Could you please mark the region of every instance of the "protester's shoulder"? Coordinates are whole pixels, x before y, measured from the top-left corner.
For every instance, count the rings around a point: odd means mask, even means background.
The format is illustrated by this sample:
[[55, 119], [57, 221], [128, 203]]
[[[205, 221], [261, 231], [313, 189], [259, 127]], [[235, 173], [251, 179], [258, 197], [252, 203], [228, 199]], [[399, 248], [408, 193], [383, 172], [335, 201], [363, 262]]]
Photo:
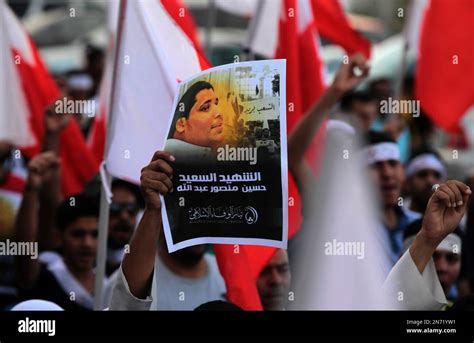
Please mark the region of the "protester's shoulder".
[[46, 266], [47, 266], [56, 262], [63, 259], [62, 258], [62, 257], [58, 252], [54, 251], [44, 251], [40, 253], [38, 257], [39, 262]]

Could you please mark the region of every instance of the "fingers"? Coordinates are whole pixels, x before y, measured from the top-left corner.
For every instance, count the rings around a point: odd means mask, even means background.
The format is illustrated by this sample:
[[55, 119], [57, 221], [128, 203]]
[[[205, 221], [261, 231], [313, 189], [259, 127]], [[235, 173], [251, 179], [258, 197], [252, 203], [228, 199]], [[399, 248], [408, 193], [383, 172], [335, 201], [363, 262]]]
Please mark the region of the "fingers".
[[[362, 73], [363, 74], [359, 77], [364, 77], [368, 75], [370, 68], [370, 66], [368, 62], [365, 58], [364, 56], [359, 53], [352, 55], [349, 61], [349, 64], [352, 70], [355, 67], [359, 68]], [[360, 75], [355, 75], [358, 76]]]
[[142, 169], [141, 178], [141, 185], [142, 189], [146, 192], [152, 191], [161, 193], [163, 195], [173, 191], [173, 184], [171, 180], [173, 174], [173, 170], [169, 164], [169, 162], [174, 162], [175, 158], [169, 152], [161, 151], [156, 151], [149, 165]]
[[468, 186], [461, 182], [456, 180], [449, 180], [438, 188], [434, 195], [440, 202], [444, 203], [446, 207], [450, 207], [454, 208], [459, 207], [459, 209], [466, 206], [468, 198], [472, 192], [471, 191]]
[[455, 180], [451, 181], [456, 185], [460, 193], [461, 199], [461, 201], [458, 201], [457, 205], [458, 205], [455, 210], [464, 212], [468, 204], [468, 202], [469, 198], [472, 193], [472, 192], [469, 186], [468, 186], [462, 182]]
[[29, 165], [29, 169], [33, 172], [37, 173], [42, 174], [47, 170], [49, 169], [53, 169], [59, 167], [60, 163], [60, 159], [57, 157], [55, 153], [51, 152], [47, 152], [40, 154], [33, 158], [30, 163]]
[[150, 170], [144, 170], [141, 176], [141, 183], [142, 187], [147, 187], [151, 188], [156, 191], [164, 192], [165, 193], [169, 192], [173, 189], [173, 185], [171, 180], [168, 175], [163, 173]]
[[[452, 207], [455, 207], [463, 205], [463, 200], [462, 191], [468, 186], [466, 186], [462, 183], [458, 181], [450, 181], [446, 182], [446, 184], [451, 190], [454, 194], [455, 198], [452, 202]], [[460, 184], [456, 183], [459, 182]]]
[[167, 194], [167, 193], [171, 192], [172, 188], [168, 183], [150, 178], [146, 177], [145, 177], [141, 179], [141, 187], [147, 192], [153, 191], [154, 192], [158, 192], [163, 195]]
[[169, 152], [163, 151], [156, 151], [153, 156], [152, 161], [159, 160], [157, 159], [162, 159], [170, 162], [174, 162], [175, 160], [174, 156], [172, 156]]
[[157, 172], [162, 172], [169, 176], [171, 178], [173, 173], [173, 169], [171, 167], [166, 161], [160, 159], [152, 162], [146, 168]]
[[449, 194], [441, 189], [441, 185], [435, 192], [433, 196], [434, 200], [435, 200], [445, 205], [445, 207], [450, 207], [451, 202], [450, 198], [450, 194]]

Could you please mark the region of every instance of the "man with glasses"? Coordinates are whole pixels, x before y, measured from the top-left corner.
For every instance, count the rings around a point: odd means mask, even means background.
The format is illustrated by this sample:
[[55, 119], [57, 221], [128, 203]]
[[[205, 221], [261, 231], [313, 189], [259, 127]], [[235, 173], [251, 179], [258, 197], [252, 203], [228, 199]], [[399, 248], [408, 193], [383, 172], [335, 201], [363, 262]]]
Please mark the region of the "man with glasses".
[[112, 183], [112, 202], [110, 206], [109, 223], [108, 248], [107, 256], [106, 273], [108, 277], [120, 266], [123, 256], [127, 249], [131, 237], [136, 226], [138, 214], [140, 210], [142, 201], [140, 191], [138, 187], [123, 180], [115, 179]]

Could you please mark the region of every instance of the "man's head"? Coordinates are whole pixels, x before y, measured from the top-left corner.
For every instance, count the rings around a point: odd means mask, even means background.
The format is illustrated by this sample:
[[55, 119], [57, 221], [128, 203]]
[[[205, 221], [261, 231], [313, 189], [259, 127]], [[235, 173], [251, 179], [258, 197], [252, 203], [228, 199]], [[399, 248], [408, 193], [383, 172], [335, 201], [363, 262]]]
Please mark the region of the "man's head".
[[[461, 254], [445, 249], [441, 249], [437, 248], [433, 255], [433, 258], [436, 270], [441, 284], [444, 291], [447, 296], [452, 287], [457, 281], [459, 277], [461, 269]], [[451, 234], [445, 239], [451, 240], [455, 237], [459, 238], [456, 234]]]
[[170, 131], [169, 138], [174, 138], [179, 139], [191, 144], [206, 147], [214, 147], [219, 145], [223, 140], [223, 117], [218, 107], [219, 100], [214, 91], [213, 87], [210, 83], [203, 81], [198, 81], [189, 88], [184, 94], [177, 105], [172, 126]]
[[406, 180], [407, 191], [414, 205], [419, 209], [424, 210], [432, 193], [432, 185], [442, 183], [446, 178], [447, 171], [441, 157], [436, 152], [430, 151], [423, 151], [412, 156], [407, 164], [406, 172], [407, 182]]
[[375, 99], [366, 92], [356, 91], [354, 92], [350, 92], [344, 95], [343, 99], [341, 101], [341, 110], [346, 113], [352, 116], [356, 125], [363, 131], [369, 131], [373, 123], [376, 118], [378, 111], [377, 105]]
[[286, 300], [288, 296], [288, 292], [291, 280], [291, 275], [289, 267], [288, 256], [286, 250], [279, 249], [274, 255], [267, 265], [264, 267], [257, 280], [257, 287], [264, 310], [282, 310], [286, 304]]
[[378, 104], [379, 105], [380, 105], [380, 101], [388, 99], [392, 94], [393, 93], [392, 84], [390, 80], [385, 78], [378, 78], [380, 79], [373, 80], [369, 85], [369, 92], [376, 100]]
[[57, 214], [57, 224], [63, 256], [68, 266], [78, 271], [85, 271], [94, 268], [97, 247], [98, 223], [99, 207], [95, 198], [83, 194], [79, 194], [68, 198], [59, 206]]
[[109, 247], [114, 249], [121, 248], [129, 242], [136, 225], [137, 216], [140, 206], [139, 207], [140, 193], [138, 187], [125, 181], [116, 178], [112, 183], [112, 204], [110, 205], [109, 226], [109, 237], [108, 241]]
[[370, 175], [373, 182], [379, 191], [380, 198], [384, 207], [388, 207], [395, 206], [401, 194], [402, 185], [405, 177], [404, 173], [404, 169], [400, 161], [400, 152], [397, 143], [390, 137], [383, 133], [369, 131], [367, 138], [367, 146], [362, 149], [362, 157], [363, 161], [369, 168]]
[[[433, 255], [434, 262], [436, 271], [442, 287], [447, 296], [451, 289], [456, 283], [460, 275], [461, 269], [462, 233], [458, 227], [454, 232], [445, 237], [445, 238], [437, 247]], [[422, 224], [422, 219], [419, 219], [408, 226], [404, 233], [404, 241], [405, 251], [413, 242], [417, 233], [421, 230]]]
[[86, 100], [88, 99], [93, 88], [93, 80], [90, 75], [82, 71], [78, 70], [75, 70], [68, 73], [67, 79], [68, 87], [68, 93], [71, 99], [79, 101]]

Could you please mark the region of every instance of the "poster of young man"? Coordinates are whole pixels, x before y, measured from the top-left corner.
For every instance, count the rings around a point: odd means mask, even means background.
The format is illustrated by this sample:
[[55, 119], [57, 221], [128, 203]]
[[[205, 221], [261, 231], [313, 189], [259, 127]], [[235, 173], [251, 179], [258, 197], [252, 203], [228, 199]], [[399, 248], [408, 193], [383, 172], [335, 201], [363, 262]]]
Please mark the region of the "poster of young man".
[[286, 62], [282, 60], [265, 60], [224, 65], [207, 70], [180, 84], [173, 106], [175, 110], [171, 117], [168, 136], [163, 148], [175, 157], [173, 164], [173, 192], [164, 196], [162, 211], [165, 236], [170, 252], [198, 244], [210, 243], [263, 245], [283, 248], [287, 247], [287, 207], [288, 203], [287, 176], [286, 109], [285, 78]]

